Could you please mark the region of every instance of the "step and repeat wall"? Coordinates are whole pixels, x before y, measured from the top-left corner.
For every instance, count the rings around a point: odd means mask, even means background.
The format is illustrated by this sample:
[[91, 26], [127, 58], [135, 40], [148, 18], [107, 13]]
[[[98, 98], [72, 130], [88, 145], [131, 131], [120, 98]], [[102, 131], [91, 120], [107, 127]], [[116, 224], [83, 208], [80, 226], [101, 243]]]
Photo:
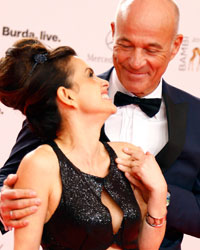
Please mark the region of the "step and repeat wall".
[[[109, 69], [112, 65], [112, 39], [110, 25], [114, 18], [118, 0], [107, 1], [105, 0], [56, 0], [36, 0], [32, 1], [22, 0], [15, 1], [11, 0], [1, 1], [0, 16], [0, 57], [4, 56], [4, 52], [18, 39], [25, 37], [35, 37], [39, 39], [44, 43], [53, 48], [62, 45], [68, 45], [74, 48], [77, 52], [94, 70], [97, 75]], [[180, 25], [180, 32], [184, 34], [184, 38], [182, 46], [176, 58], [171, 62], [165, 75], [165, 80], [173, 85], [186, 91], [196, 96], [200, 97], [200, 31], [199, 27], [200, 19], [200, 2], [197, 0], [178, 0], [177, 3], [180, 9], [181, 16]], [[24, 118], [19, 112], [8, 108], [0, 103], [0, 168], [8, 157], [11, 149], [14, 144]], [[13, 249], [13, 231], [2, 236], [0, 232], [0, 250], [9, 250]], [[183, 242], [183, 250], [200, 250], [200, 240], [186, 235]]]

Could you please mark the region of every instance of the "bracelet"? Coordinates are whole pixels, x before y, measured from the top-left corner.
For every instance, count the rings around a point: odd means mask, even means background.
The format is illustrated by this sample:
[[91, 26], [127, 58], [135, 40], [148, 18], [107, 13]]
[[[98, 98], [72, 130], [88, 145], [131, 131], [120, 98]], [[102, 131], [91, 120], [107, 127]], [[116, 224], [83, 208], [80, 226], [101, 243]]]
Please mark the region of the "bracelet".
[[162, 227], [166, 221], [166, 214], [164, 217], [160, 218], [156, 218], [152, 217], [147, 211], [146, 217], [146, 221], [149, 225], [153, 227], [158, 228]]

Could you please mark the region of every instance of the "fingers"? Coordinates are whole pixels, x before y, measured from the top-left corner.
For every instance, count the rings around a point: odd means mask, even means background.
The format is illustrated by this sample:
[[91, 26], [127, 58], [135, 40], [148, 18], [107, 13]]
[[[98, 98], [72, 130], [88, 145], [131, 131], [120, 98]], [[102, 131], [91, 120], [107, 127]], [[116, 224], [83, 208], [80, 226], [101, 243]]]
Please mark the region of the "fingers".
[[0, 213], [5, 225], [8, 227], [13, 227], [18, 228], [27, 225], [28, 222], [27, 222], [25, 217], [34, 213], [38, 210], [38, 206], [41, 204], [41, 200], [36, 197], [36, 193], [35, 192], [31, 190], [19, 189], [10, 189], [6, 188], [1, 192], [0, 201]]
[[128, 168], [131, 168], [139, 165], [139, 162], [143, 161], [145, 155], [143, 151], [140, 147], [136, 147], [132, 148], [123, 148], [123, 152], [127, 155], [127, 157], [122, 159], [123, 158], [117, 158], [116, 161], [119, 164], [124, 166], [125, 167], [129, 167], [125, 169], [128, 171], [129, 171]]
[[133, 168], [131, 161], [129, 164], [127, 160], [123, 161], [123, 160], [119, 158], [115, 158], [117, 159], [115, 160], [117, 164], [117, 167], [123, 172], [131, 173], [132, 169], [132, 166]]
[[10, 210], [9, 212], [5, 212], [4, 215], [4, 219], [5, 221], [18, 220], [34, 213], [38, 210], [38, 206], [30, 206], [32, 207], [23, 208], [25, 209], [15, 210]]
[[117, 165], [118, 163], [118, 168], [122, 171], [131, 175], [136, 179], [141, 181], [149, 190], [154, 190], [152, 189], [157, 188], [158, 184], [160, 187], [160, 181], [157, 181], [162, 177], [160, 177], [162, 174], [159, 166], [156, 161], [154, 156], [148, 152], [144, 153], [139, 147], [134, 147], [136, 148], [125, 148], [123, 149], [129, 157], [125, 158], [117, 158], [116, 161]]
[[[116, 158], [116, 160], [115, 160], [119, 169], [124, 172], [132, 175], [134, 179], [140, 179], [138, 175], [137, 176], [136, 166], [137, 168], [140, 164], [141, 159], [143, 159], [144, 155], [144, 154], [141, 148], [137, 147], [133, 148], [135, 149], [129, 148], [124, 148], [123, 151], [129, 156], [126, 158]], [[132, 183], [132, 179], [130, 182]]]
[[[39, 206], [41, 203], [40, 199], [36, 198], [28, 198], [30, 199], [25, 199], [11, 200], [7, 200], [3, 202], [0, 203], [0, 208], [2, 217], [6, 217], [8, 213], [10, 213], [11, 209], [12, 211], [17, 210], [22, 210], [26, 208], [28, 208], [34, 206]], [[19, 218], [15, 216], [15, 219], [17, 219]], [[10, 216], [9, 217], [10, 219]]]
[[124, 149], [123, 147], [123, 152], [129, 156], [130, 156], [132, 160], [140, 160], [144, 155], [144, 154], [143, 150], [139, 147], [129, 148], [125, 147]]
[[26, 198], [32, 198], [36, 197], [36, 192], [32, 190], [26, 189], [10, 189], [6, 187], [5, 186], [1, 192], [1, 202], [5, 202], [3, 201], [8, 200], [21, 199]]
[[[127, 172], [133, 174], [133, 173], [137, 173], [136, 168], [141, 166], [141, 161], [134, 159], [131, 157], [128, 159], [115, 158], [117, 159], [115, 160], [119, 169], [124, 172]], [[138, 177], [139, 179], [139, 176]]]
[[16, 220], [8, 221], [5, 223], [4, 223], [7, 227], [8, 228], [12, 229], [13, 228], [21, 228], [27, 226], [29, 222], [25, 220], [21, 219], [23, 220]]
[[9, 187], [13, 187], [17, 180], [17, 175], [15, 174], [12, 174], [8, 175], [8, 176], [4, 181], [4, 185]]
[[139, 189], [142, 188], [143, 188], [142, 183], [135, 177], [129, 173], [127, 172], [125, 172], [125, 175], [130, 182], [131, 183], [135, 186], [139, 188]]
[[10, 202], [5, 203], [5, 205], [1, 206], [0, 211], [1, 209], [1, 215], [3, 219], [4, 223], [7, 227], [11, 227], [18, 228], [26, 226], [28, 224], [28, 220], [27, 222], [26, 217], [34, 213], [38, 210], [38, 205], [33, 205], [36, 204], [40, 204], [40, 203], [39, 199], [21, 199], [23, 200], [18, 200]]

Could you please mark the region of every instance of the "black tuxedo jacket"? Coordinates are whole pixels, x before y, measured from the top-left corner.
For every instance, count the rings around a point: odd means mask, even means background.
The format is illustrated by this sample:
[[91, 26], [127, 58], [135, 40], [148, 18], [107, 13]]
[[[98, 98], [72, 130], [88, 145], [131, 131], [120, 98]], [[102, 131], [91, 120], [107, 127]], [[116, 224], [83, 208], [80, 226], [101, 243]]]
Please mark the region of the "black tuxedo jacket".
[[[156, 158], [163, 172], [168, 184], [168, 188], [171, 194], [171, 202], [168, 209], [167, 222], [167, 230], [161, 249], [169, 249], [171, 250], [180, 249], [180, 245], [184, 233], [197, 237], [200, 237], [200, 99], [190, 95], [187, 93], [169, 85], [163, 80], [163, 96], [167, 110], [167, 114], [169, 134], [169, 141], [165, 146], [158, 154]], [[3, 186], [3, 180], [11, 173], [16, 173], [19, 164], [24, 155], [43, 143], [43, 142], [32, 133], [28, 127], [27, 121], [25, 119], [22, 129], [19, 134], [15, 145], [12, 150], [9, 158], [0, 170], [0, 186]], [[113, 68], [99, 76], [108, 81]], [[102, 127], [101, 140], [110, 140], [105, 134]]]
[[[168, 84], [163, 79], [162, 86], [162, 93], [166, 107], [168, 124], [169, 141], [164, 147], [156, 156], [157, 161], [162, 170], [168, 184], [168, 188], [171, 194], [171, 200], [169, 208], [168, 206], [167, 227], [165, 238], [160, 249], [168, 249], [172, 250], [179, 249], [184, 233], [197, 237], [200, 237], [200, 99], [193, 96]], [[113, 69], [113, 68], [99, 76], [102, 78], [109, 81], [110, 75]], [[101, 136], [101, 140], [109, 140], [102, 127]]]

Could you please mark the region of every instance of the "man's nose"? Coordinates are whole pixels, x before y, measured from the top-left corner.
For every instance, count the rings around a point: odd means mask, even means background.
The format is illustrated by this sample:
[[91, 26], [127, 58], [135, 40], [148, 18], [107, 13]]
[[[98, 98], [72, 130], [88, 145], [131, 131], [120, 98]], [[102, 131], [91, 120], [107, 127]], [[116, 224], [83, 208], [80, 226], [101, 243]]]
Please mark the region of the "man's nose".
[[129, 57], [129, 64], [131, 68], [135, 69], [139, 69], [145, 65], [146, 61], [146, 59], [144, 53], [142, 49], [135, 48], [130, 54]]

